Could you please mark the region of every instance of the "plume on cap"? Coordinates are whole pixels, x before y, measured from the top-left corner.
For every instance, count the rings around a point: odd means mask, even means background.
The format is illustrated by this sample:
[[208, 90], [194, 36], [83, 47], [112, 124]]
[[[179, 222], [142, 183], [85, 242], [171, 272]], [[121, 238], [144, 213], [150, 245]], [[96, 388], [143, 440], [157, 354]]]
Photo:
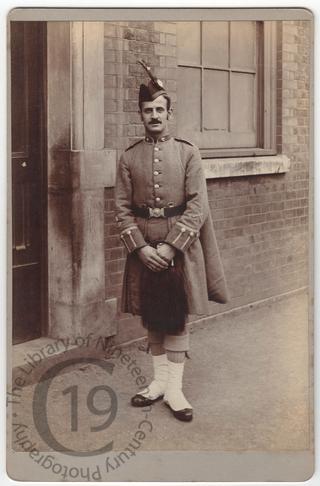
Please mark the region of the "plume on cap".
[[147, 73], [150, 78], [148, 85], [142, 84], [140, 85], [139, 98], [139, 103], [146, 101], [152, 101], [158, 97], [167, 93], [165, 89], [161, 80], [154, 76], [150, 67], [142, 60], [138, 60], [138, 62], [144, 69]]

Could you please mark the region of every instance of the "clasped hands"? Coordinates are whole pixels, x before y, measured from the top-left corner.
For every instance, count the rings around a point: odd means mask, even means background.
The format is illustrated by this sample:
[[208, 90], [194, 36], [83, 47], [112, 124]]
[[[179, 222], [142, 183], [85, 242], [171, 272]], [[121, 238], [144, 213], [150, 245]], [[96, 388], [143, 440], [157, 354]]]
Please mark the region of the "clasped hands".
[[148, 245], [141, 248], [137, 251], [139, 257], [142, 262], [151, 270], [155, 272], [159, 272], [164, 270], [168, 268], [171, 262], [175, 255], [176, 250], [170, 245], [166, 243], [163, 243], [156, 249]]

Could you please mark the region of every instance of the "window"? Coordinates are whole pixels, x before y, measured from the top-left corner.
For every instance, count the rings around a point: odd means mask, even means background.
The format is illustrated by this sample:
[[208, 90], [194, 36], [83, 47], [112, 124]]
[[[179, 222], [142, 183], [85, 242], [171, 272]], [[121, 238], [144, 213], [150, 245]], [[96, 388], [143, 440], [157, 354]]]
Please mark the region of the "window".
[[203, 22], [177, 22], [178, 89], [177, 118], [178, 135], [191, 140], [201, 149], [203, 157], [268, 154], [275, 153], [275, 124], [276, 64], [275, 27], [274, 22], [234, 21], [223, 21]]

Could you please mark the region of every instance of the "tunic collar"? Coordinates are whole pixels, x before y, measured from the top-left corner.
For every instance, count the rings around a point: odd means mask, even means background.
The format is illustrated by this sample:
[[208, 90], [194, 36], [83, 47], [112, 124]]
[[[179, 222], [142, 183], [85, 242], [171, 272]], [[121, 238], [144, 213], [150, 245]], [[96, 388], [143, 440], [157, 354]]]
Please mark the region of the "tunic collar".
[[164, 136], [159, 138], [156, 142], [152, 137], [146, 136], [145, 139], [146, 142], [152, 144], [160, 142], [164, 142], [170, 139], [172, 135], [168, 134]]

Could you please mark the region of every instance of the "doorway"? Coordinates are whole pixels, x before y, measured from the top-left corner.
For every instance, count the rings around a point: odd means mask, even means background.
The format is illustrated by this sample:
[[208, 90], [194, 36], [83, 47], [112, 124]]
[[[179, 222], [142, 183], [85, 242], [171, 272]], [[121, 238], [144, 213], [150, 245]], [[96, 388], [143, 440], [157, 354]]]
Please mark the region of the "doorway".
[[46, 219], [47, 212], [46, 135], [45, 115], [46, 69], [46, 22], [11, 22], [11, 89], [12, 197], [12, 255], [13, 267], [12, 271], [13, 285], [12, 308], [13, 324], [13, 345], [46, 335], [47, 317], [47, 234]]

